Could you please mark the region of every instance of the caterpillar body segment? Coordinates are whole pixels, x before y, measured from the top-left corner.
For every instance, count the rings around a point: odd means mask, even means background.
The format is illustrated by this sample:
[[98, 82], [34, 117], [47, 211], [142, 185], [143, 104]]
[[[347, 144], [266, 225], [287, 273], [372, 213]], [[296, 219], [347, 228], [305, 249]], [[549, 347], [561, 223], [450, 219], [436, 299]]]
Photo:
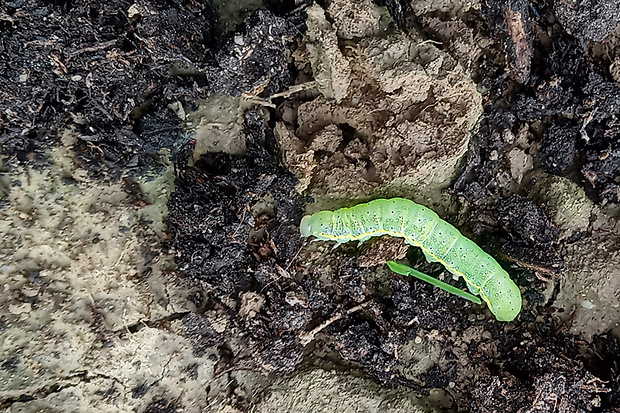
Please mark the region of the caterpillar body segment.
[[512, 321], [521, 310], [521, 293], [507, 273], [495, 260], [472, 241], [462, 235], [456, 228], [440, 218], [435, 212], [423, 206], [403, 198], [381, 199], [333, 211], [322, 211], [303, 218], [300, 225], [301, 236], [313, 236], [320, 240], [335, 241], [337, 246], [343, 243], [356, 240], [361, 243], [375, 236], [387, 235], [404, 238], [406, 243], [421, 248], [427, 260], [439, 262], [455, 275], [463, 277], [470, 291], [474, 294], [479, 295], [499, 321]]

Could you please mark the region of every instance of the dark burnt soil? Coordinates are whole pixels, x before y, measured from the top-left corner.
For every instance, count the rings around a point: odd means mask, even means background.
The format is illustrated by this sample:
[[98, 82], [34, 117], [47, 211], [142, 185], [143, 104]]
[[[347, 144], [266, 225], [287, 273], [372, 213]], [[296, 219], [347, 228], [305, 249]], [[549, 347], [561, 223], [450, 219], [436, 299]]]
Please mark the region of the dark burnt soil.
[[[605, 380], [595, 376], [584, 367], [580, 353], [584, 343], [572, 337], [556, 332], [545, 331], [546, 326], [541, 323], [535, 326], [540, 330], [526, 331], [521, 329], [509, 335], [501, 333], [497, 336], [498, 350], [502, 353], [507, 350], [512, 350], [512, 355], [505, 354], [496, 360], [497, 373], [473, 381], [467, 392], [471, 398], [470, 411], [483, 412], [496, 412], [499, 405], [510, 411], [516, 411], [575, 412], [590, 411], [596, 407], [617, 405], [618, 391], [605, 389]], [[472, 354], [472, 362], [484, 362], [484, 358], [477, 354]], [[533, 339], [536, 335], [552, 335], [547, 340]], [[534, 396], [532, 400], [532, 389]]]
[[[393, 274], [381, 285], [367, 278], [373, 269], [360, 268], [354, 255], [344, 255], [331, 283], [326, 286], [313, 271], [301, 276], [298, 253], [303, 244], [297, 230], [304, 200], [295, 193], [293, 176], [280, 166], [271, 128], [278, 110], [249, 109], [245, 115], [246, 156], [207, 154], [193, 167], [186, 166], [187, 139], [169, 105], [178, 102], [190, 109], [196, 99], [209, 92], [248, 93], [263, 85], [259, 97], [281, 91], [296, 78], [287, 61], [303, 28], [303, 11], [290, 13], [294, 7], [273, 2], [272, 11], [256, 11], [239, 30], [252, 38], [253, 53], [236, 54], [233, 40], [214, 32], [214, 11], [209, 2], [149, 2], [149, 10], [129, 14], [131, 1], [88, 2], [16, 0], [0, 4], [0, 136], [4, 168], [21, 163], [45, 166], [44, 151], [62, 140], [62, 131], [76, 131], [75, 156], [92, 175], [101, 179], [129, 178], [155, 163], [153, 154], [162, 147], [176, 150], [177, 186], [169, 201], [168, 246], [177, 258], [179, 276], [200, 287], [203, 294], [192, 298], [201, 310], [183, 319], [198, 353], [215, 346], [220, 350], [220, 371], [247, 366], [276, 374], [290, 373], [303, 362], [322, 364], [315, 354], [332, 353], [331, 361], [343, 367], [358, 366], [386, 384], [403, 384], [424, 393], [427, 388], [450, 388], [464, 362], [475, 367], [476, 378], [455, 382], [455, 407], [465, 411], [609, 411], [620, 404], [618, 343], [611, 336], [596, 337], [591, 345], [563, 332], [565, 326], [556, 324], [542, 298], [543, 282], [525, 268], [513, 271], [530, 304], [510, 327], [477, 317], [481, 311], [441, 291]], [[479, 83], [489, 91], [485, 110], [461, 176], [453, 186], [473, 215], [470, 232], [484, 245], [504, 250], [527, 262], [561, 269], [556, 232], [542, 208], [528, 200], [527, 187], [516, 196], [498, 181], [507, 168], [505, 157], [512, 144], [504, 138], [527, 126], [541, 146], [538, 162], [547, 171], [574, 179], [599, 203], [618, 202], [620, 169], [617, 111], [620, 91], [598, 64], [588, 59], [583, 40], [562, 30], [550, 5], [513, 0], [486, 2], [482, 17], [483, 29], [504, 40], [480, 65]], [[421, 377], [407, 378], [399, 372], [398, 348], [421, 333], [433, 330], [444, 339], [440, 365]], [[384, 1], [402, 27], [413, 24], [405, 1]], [[211, 313], [223, 314], [230, 322], [222, 333], [212, 323]], [[523, 33], [507, 27], [506, 15], [521, 16]], [[461, 337], [475, 327], [490, 334], [467, 342]], [[148, 411], [171, 411], [173, 403], [158, 399]], [[263, 35], [268, 28], [277, 29], [280, 42]]]
[[[538, 160], [540, 166], [550, 173], [566, 177], [582, 185], [592, 199], [599, 203], [620, 202], [620, 146], [617, 138], [620, 128], [616, 113], [620, 103], [620, 90], [611, 77], [608, 69], [610, 62], [619, 55], [618, 46], [608, 45], [607, 53], [592, 61], [582, 34], [569, 35], [558, 22], [554, 13], [577, 15], [586, 21], [588, 14], [579, 14], [580, 8], [617, 7], [613, 2], [580, 2], [576, 4], [557, 3], [555, 10], [546, 4], [519, 0], [485, 2], [484, 12], [491, 31], [501, 39], [507, 67], [495, 64], [493, 60], [481, 62], [479, 83], [487, 89], [489, 101], [476, 138], [480, 152], [467, 164], [473, 176], [467, 186], [459, 182], [458, 190], [473, 201], [490, 197], [506, 198], [506, 189], [497, 184], [498, 172], [506, 162], [504, 155], [513, 144], [506, 134], [517, 134], [522, 127], [527, 127], [540, 145]], [[606, 21], [593, 20], [583, 22], [583, 30], [588, 32], [590, 25], [604, 31], [607, 36], [614, 27], [617, 16], [610, 15]], [[500, 157], [489, 156], [494, 149]]]
[[[418, 384], [399, 377], [395, 371], [397, 360], [393, 354], [405, 341], [414, 337], [420, 325], [430, 328], [448, 327], [452, 317], [449, 312], [440, 313], [445, 306], [461, 309], [463, 304], [450, 296], [432, 297], [433, 290], [428, 288], [415, 292], [406, 280], [395, 276], [391, 281], [392, 293], [383, 297], [373, 293], [378, 287], [366, 284], [365, 278], [371, 271], [359, 267], [354, 257], [342, 259], [333, 285], [325, 286], [319, 282], [320, 274], [297, 277], [298, 263], [296, 259], [302, 244], [298, 229], [302, 203], [294, 189], [295, 180], [289, 172], [278, 166], [273, 152], [271, 131], [262, 120], [258, 111], [247, 111], [246, 123], [248, 154], [244, 157], [218, 154], [203, 155], [199, 168], [185, 167], [179, 172], [176, 189], [169, 202], [170, 212], [168, 220], [172, 246], [176, 252], [180, 275], [203, 287], [204, 296], [197, 298], [199, 306], [206, 309], [222, 309], [232, 314], [227, 331], [218, 335], [207, 318], [198, 314], [187, 315], [185, 322], [198, 349], [214, 345], [220, 345], [223, 351], [233, 343], [235, 350], [220, 368], [227, 369], [242, 364], [280, 374], [293, 372], [308, 351], [301, 338], [304, 333], [335, 315], [345, 315], [347, 310], [360, 305], [360, 316], [347, 316], [318, 332], [320, 341], [328, 341], [346, 361], [363, 367], [385, 382], [401, 382], [420, 389]], [[244, 300], [253, 293], [263, 302], [254, 318], [243, 317], [239, 310]], [[273, 200], [272, 208], [257, 215], [252, 214], [253, 207], [268, 193]], [[420, 322], [410, 325], [410, 320], [417, 317]], [[190, 212], [188, 204], [194, 205]]]
[[[456, 380], [456, 389], [468, 398], [457, 403], [460, 408], [471, 411], [496, 411], [502, 405], [512, 412], [522, 407], [542, 406], [544, 412], [561, 405], [564, 411], [587, 411], [594, 401], [602, 406], [615, 406], [620, 395], [617, 387], [603, 389], [600, 367], [611, 378], [615, 371], [600, 362], [606, 357], [617, 361], [612, 338], [589, 351], [586, 343], [564, 334], [542, 307], [524, 308], [517, 328], [509, 328], [467, 316], [473, 309], [461, 300], [427, 286], [396, 276], [389, 277], [387, 287], [367, 280], [370, 269], [359, 267], [355, 257], [343, 258], [331, 285], [321, 285], [319, 273], [296, 277], [296, 256], [301, 243], [297, 230], [301, 204], [293, 190], [294, 181], [288, 172], [278, 167], [268, 139], [256, 141], [255, 136], [269, 136], [269, 130], [254, 112], [247, 112], [248, 156], [204, 155], [202, 169], [186, 168], [179, 174], [176, 191], [171, 198], [169, 224], [181, 275], [203, 286], [206, 295], [199, 297], [201, 308], [227, 312], [231, 317], [225, 333], [217, 333], [208, 316], [197, 314], [187, 315], [184, 320], [198, 352], [217, 345], [224, 356], [218, 370], [225, 371], [240, 366], [261, 369], [276, 374], [290, 373], [304, 361], [323, 364], [312, 356], [313, 351], [334, 351], [340, 356], [335, 365], [360, 367], [387, 384], [400, 384], [416, 389], [423, 394], [430, 388], [445, 388]], [[398, 348], [423, 332], [432, 330], [445, 337], [442, 366], [414, 379], [399, 374]], [[536, 245], [548, 245], [556, 234], [538, 209], [520, 198], [510, 205], [521, 205], [529, 220], [516, 232], [508, 219], [507, 229]], [[484, 367], [486, 374], [476, 380], [458, 381], [459, 360], [451, 349], [464, 347], [468, 363]], [[275, 199], [274, 212], [266, 216], [251, 216], [251, 207], [267, 192]], [[524, 270], [518, 283], [528, 286], [526, 296], [529, 303], [542, 302], [537, 292], [541, 283]], [[249, 318], [239, 312], [245, 297], [252, 293], [260, 296], [263, 303], [255, 317]], [[342, 317], [316, 333], [314, 342], [307, 347], [303, 341], [305, 333], [333, 316]], [[490, 329], [491, 336], [464, 342], [461, 337], [467, 329], [477, 328]], [[527, 231], [536, 224], [549, 230], [542, 232], [542, 240], [531, 241]], [[186, 209], [190, 201], [204, 208]], [[258, 240], [252, 235], [263, 229], [264, 236]], [[253, 128], [263, 132], [251, 134]]]
[[185, 65], [188, 61], [203, 66], [212, 56], [209, 48], [213, 40], [213, 10], [209, 3], [155, 1], [148, 4], [148, 9], [139, 9], [136, 14], [129, 13], [131, 1], [80, 2], [65, 1], [51, 2], [15, 0], [0, 4], [0, 141], [6, 164], [25, 162], [45, 162], [43, 153], [50, 145], [59, 143], [65, 130], [73, 130], [76, 136], [75, 153], [82, 165], [97, 176], [115, 179], [137, 173], [154, 164], [153, 154], [162, 147], [172, 147], [182, 139], [180, 122], [167, 106], [175, 101], [191, 107], [199, 94], [195, 82], [169, 76], [173, 64]]

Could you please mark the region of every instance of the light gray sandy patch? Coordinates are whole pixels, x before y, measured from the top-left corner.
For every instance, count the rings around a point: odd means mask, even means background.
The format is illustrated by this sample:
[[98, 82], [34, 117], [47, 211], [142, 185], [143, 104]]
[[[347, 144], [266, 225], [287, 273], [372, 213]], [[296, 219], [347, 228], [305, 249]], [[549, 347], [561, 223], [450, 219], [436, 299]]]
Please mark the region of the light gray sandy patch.
[[[132, 205], [120, 183], [108, 184], [91, 182], [85, 171], [74, 167], [71, 151], [63, 147], [53, 149], [49, 155], [52, 167], [44, 170], [26, 170], [8, 175], [12, 183], [5, 207], [0, 212], [0, 319], [2, 326], [0, 334], [0, 403], [9, 404], [14, 411], [128, 411], [144, 405], [146, 401], [166, 394], [190, 405], [207, 403], [202, 392], [213, 362], [193, 356], [190, 344], [169, 324], [177, 316], [195, 308], [185, 297], [189, 292], [166, 274], [174, 267], [171, 258], [161, 254], [147, 264], [142, 253], [150, 248], [158, 250], [165, 212], [165, 199], [172, 188], [169, 171], [160, 176], [145, 177], [141, 184], [151, 205]], [[142, 399], [132, 397], [135, 387], [145, 383]], [[190, 372], [199, 379], [180, 385]], [[23, 398], [32, 401], [14, 402]], [[161, 329], [147, 325], [162, 325]]]
[[417, 336], [399, 350], [402, 358], [402, 372], [404, 377], [414, 381], [418, 381], [421, 374], [427, 372], [432, 366], [438, 362], [441, 356], [441, 344], [437, 340], [437, 331], [434, 330], [428, 333], [419, 332]]
[[337, 28], [337, 34], [339, 38], [350, 40], [364, 37], [380, 35], [382, 30], [381, 17], [387, 13], [387, 9], [379, 7], [370, 0], [360, 0], [353, 2], [346, 0], [333, 0], [328, 3], [327, 11]]
[[340, 102], [347, 94], [347, 90], [351, 81], [351, 69], [349, 64], [341, 52], [338, 45], [338, 39], [335, 30], [327, 20], [323, 9], [317, 5], [313, 5], [307, 9], [307, 43], [306, 48], [309, 54], [309, 58], [317, 87], [322, 94], [328, 98]]
[[[565, 178], [549, 175], [539, 171], [532, 176], [536, 184], [533, 189], [533, 195], [545, 204], [560, 232], [560, 237], [566, 244], [563, 254], [565, 268], [559, 280], [560, 290], [552, 306], [560, 310], [556, 314], [569, 325], [571, 333], [583, 336], [588, 339], [595, 335], [611, 329], [617, 329], [620, 324], [620, 231], [620, 222], [617, 217], [610, 216], [591, 202], [581, 187]], [[576, 241], [570, 241], [570, 237], [577, 237]]]
[[488, 52], [493, 46], [493, 40], [488, 37], [475, 28], [473, 21], [476, 21], [481, 12], [481, 3], [477, 0], [425, 0], [410, 2], [413, 13], [420, 24], [425, 27], [425, 31], [432, 40], [441, 44], [441, 49], [447, 52], [467, 70], [475, 70], [483, 54]]
[[511, 175], [513, 179], [517, 185], [521, 185], [523, 179], [525, 174], [533, 168], [534, 161], [533, 157], [521, 148], [513, 148], [507, 155], [508, 160], [510, 164]]
[[559, 314], [562, 319], [568, 322], [571, 333], [580, 335], [589, 340], [594, 335], [610, 330], [615, 330], [616, 334], [620, 333], [620, 221], [616, 218], [611, 218], [601, 214], [594, 226], [592, 234], [568, 246], [566, 250], [565, 261], [566, 269], [561, 284], [561, 289], [554, 304], [555, 307], [563, 309], [563, 313]]
[[541, 171], [538, 171], [530, 177], [536, 182], [532, 191], [534, 197], [546, 206], [554, 222], [560, 231], [560, 239], [569, 238], [578, 232], [587, 232], [589, 229], [591, 216], [599, 210], [594, 205], [587, 197], [583, 189], [578, 185], [566, 178], [547, 174]]
[[395, 413], [399, 412], [416, 413], [440, 411], [433, 407], [438, 402], [432, 398], [424, 399], [419, 398], [413, 392], [401, 389], [395, 390], [382, 386], [367, 378], [332, 371], [310, 370], [299, 374], [288, 380], [278, 381], [267, 390], [267, 395], [264, 400], [254, 405], [252, 411], [257, 413], [280, 412], [314, 413], [331, 412], [354, 412], [358, 413], [373, 412]]
[[207, 357], [197, 357], [193, 355], [193, 349], [189, 341], [177, 334], [151, 328], [143, 328], [139, 332], [127, 336], [121, 340], [116, 340], [110, 347], [98, 348], [94, 346], [82, 360], [83, 366], [73, 372], [78, 380], [60, 381], [62, 389], [33, 401], [12, 403], [11, 412], [38, 412], [42, 411], [59, 412], [73, 411], [80, 412], [139, 411], [155, 400], [162, 399], [173, 401], [186, 412], [203, 412], [210, 402], [205, 391], [205, 383], [209, 383], [215, 388], [224, 388], [227, 384], [222, 380], [218, 381], [213, 378], [213, 362]]
[[200, 158], [201, 154], [209, 152], [220, 152], [237, 155], [243, 155], [246, 150], [245, 141], [242, 134], [243, 126], [243, 114], [245, 109], [240, 98], [230, 97], [223, 94], [213, 94], [200, 102], [196, 111], [187, 114], [188, 130], [193, 131], [196, 142], [189, 162], [192, 166]]
[[445, 14], [451, 17], [456, 17], [465, 13], [469, 13], [473, 10], [480, 10], [481, 6], [479, 1], [475, 0], [423, 0], [421, 1], [417, 1], [411, 2], [411, 6], [414, 13], [418, 16], [428, 14]]

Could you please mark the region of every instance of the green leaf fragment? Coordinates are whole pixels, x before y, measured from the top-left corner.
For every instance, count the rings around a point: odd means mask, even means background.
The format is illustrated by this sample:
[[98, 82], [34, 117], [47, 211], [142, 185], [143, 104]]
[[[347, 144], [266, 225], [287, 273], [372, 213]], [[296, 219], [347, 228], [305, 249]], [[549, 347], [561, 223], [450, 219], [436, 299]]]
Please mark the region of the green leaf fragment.
[[387, 261], [387, 266], [394, 272], [404, 276], [412, 276], [424, 281], [448, 292], [473, 302], [480, 305], [481, 301], [478, 297], [461, 290], [449, 284], [445, 283], [425, 274], [418, 271], [406, 265], [391, 261]]

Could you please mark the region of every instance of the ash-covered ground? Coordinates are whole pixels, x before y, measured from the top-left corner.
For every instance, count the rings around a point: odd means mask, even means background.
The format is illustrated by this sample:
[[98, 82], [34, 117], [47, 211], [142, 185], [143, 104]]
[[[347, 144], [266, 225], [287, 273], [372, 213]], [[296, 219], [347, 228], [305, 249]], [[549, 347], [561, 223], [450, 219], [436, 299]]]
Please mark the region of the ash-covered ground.
[[[615, 2], [443, 1], [249, 1], [242, 4], [204, 1], [137, 3], [121, 1], [100, 3], [18, 0], [0, 4], [0, 98], [2, 303], [0, 309], [0, 406], [7, 411], [343, 411], [620, 412], [618, 337], [620, 276], [620, 155], [618, 123], [620, 92], [620, 31]], [[361, 247], [312, 243], [300, 238], [298, 226], [303, 214], [389, 196], [404, 196], [433, 209], [500, 261], [523, 292], [524, 309], [513, 323], [500, 323], [486, 310], [430, 286], [388, 272], [382, 263], [396, 258], [443, 280], [450, 275], [398, 240], [378, 239]]]

